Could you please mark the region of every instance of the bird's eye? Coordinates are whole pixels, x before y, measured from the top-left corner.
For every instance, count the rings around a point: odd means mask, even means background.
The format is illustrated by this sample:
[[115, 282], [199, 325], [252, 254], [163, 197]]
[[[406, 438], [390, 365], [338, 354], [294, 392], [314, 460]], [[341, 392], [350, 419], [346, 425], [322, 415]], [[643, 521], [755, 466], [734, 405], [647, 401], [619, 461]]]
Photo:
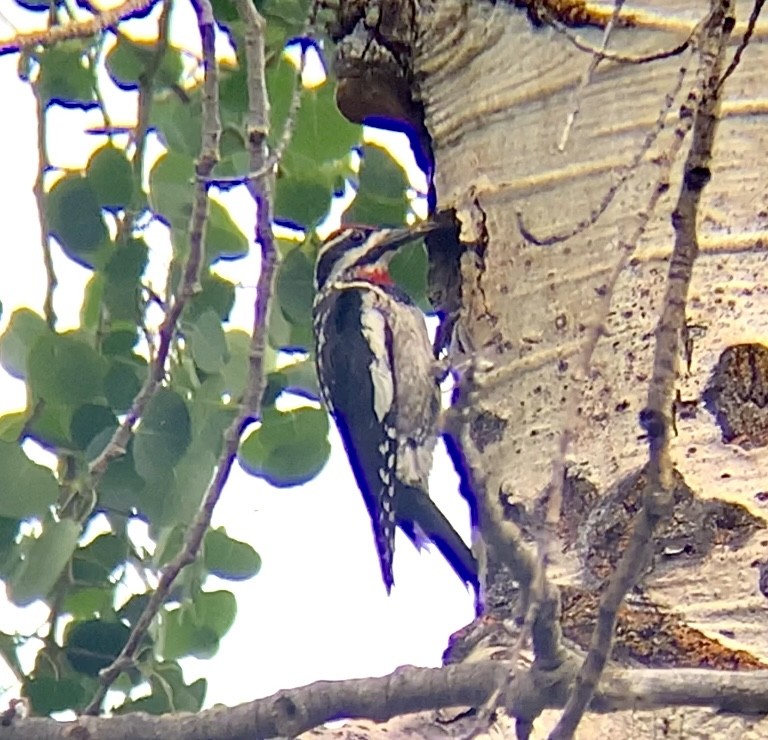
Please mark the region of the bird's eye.
[[353, 242], [360, 244], [365, 241], [365, 232], [359, 229], [354, 229], [350, 236]]

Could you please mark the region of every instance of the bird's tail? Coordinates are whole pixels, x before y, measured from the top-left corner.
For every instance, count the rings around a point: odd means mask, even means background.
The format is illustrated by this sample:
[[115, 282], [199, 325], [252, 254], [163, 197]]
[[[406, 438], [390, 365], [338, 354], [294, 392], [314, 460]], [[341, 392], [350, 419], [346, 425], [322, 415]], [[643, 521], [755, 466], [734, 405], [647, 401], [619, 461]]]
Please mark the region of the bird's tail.
[[402, 486], [398, 492], [398, 498], [395, 508], [397, 512], [398, 524], [414, 543], [419, 544], [419, 540], [426, 539], [434, 544], [449, 563], [461, 580], [477, 589], [478, 585], [478, 565], [471, 551], [444, 515], [424, 490], [410, 486]]

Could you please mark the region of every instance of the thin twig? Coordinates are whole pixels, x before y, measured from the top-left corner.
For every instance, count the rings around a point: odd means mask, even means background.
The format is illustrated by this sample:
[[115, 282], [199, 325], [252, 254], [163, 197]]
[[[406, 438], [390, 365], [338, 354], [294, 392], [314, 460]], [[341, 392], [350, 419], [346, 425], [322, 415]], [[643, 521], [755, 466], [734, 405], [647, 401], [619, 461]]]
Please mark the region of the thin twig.
[[696, 29], [692, 30], [687, 39], [677, 46], [647, 55], [627, 55], [594, 46], [583, 41], [561, 22], [555, 19], [548, 19], [547, 23], [564, 36], [578, 49], [594, 55], [606, 60], [622, 64], [633, 64], [638, 65], [651, 63], [679, 55], [687, 49], [696, 33]]
[[[254, 182], [273, 172], [274, 168], [281, 160], [293, 136], [304, 89], [302, 81], [306, 63], [306, 50], [302, 42], [299, 64], [295, 77], [289, 107], [280, 138], [259, 168], [241, 176], [211, 178], [211, 183], [217, 185], [236, 184], [245, 181]], [[299, 37], [306, 40], [314, 37], [318, 2], [312, 2]]]
[[[199, 288], [199, 273], [203, 259], [203, 248], [204, 230], [208, 215], [208, 193], [204, 178], [199, 177], [196, 183], [190, 229], [190, 251], [185, 265], [183, 278], [166, 311], [158, 332], [160, 344], [150, 365], [147, 379], [134, 400], [122, 423], [115, 431], [111, 439], [101, 452], [89, 465], [89, 472], [93, 481], [101, 477], [112, 460], [125, 454], [134, 427], [165, 376], [165, 367], [178, 321], [188, 300]], [[218, 82], [216, 77], [216, 101], [214, 114], [203, 109], [203, 142], [200, 159], [197, 164], [197, 172], [210, 174], [218, 159], [218, 139], [220, 135], [220, 123], [214, 123], [213, 116], [218, 122]], [[148, 121], [148, 110], [150, 94], [140, 95], [140, 102], [144, 107], [139, 109], [133, 167], [135, 180], [143, 171], [143, 165], [138, 157], [144, 146]], [[158, 26], [158, 47], [163, 50], [162, 36], [167, 37], [170, 2], [166, 2]], [[154, 70], [160, 62], [156, 54], [149, 68]], [[217, 75], [214, 63], [214, 73], [206, 68], [206, 85], [211, 74]], [[211, 99], [206, 100], [205, 87], [202, 102], [212, 106]], [[207, 148], [215, 137], [216, 143], [213, 149]], [[205, 129], [217, 125], [217, 129]], [[146, 88], [146, 81], [141, 87]]]
[[749, 18], [746, 30], [737, 48], [731, 61], [726, 70], [723, 74], [717, 86], [721, 88], [739, 65], [743, 54], [749, 43], [756, 27], [756, 24], [764, 4], [766, 0], [754, 0], [754, 4]]
[[[683, 64], [680, 68], [674, 88], [666, 95], [653, 126], [646, 135], [631, 162], [623, 168], [617, 181], [610, 186], [597, 206], [583, 219], [567, 230], [546, 236], [538, 236], [525, 225], [521, 211], [516, 213], [517, 224], [522, 236], [531, 243], [538, 246], [551, 246], [572, 238], [594, 225], [610, 206], [618, 192], [635, 172], [665, 127], [670, 110], [682, 87], [688, 70], [687, 64]], [[691, 46], [690, 38], [685, 46]]]
[[[218, 68], [215, 55], [215, 21], [210, 0], [197, 0], [195, 6], [201, 38], [204, 68], [205, 72], [202, 99], [202, 131], [201, 152], [196, 165], [197, 174], [190, 226], [190, 249], [179, 288], [159, 329], [160, 345], [148, 378], [129, 411], [126, 421], [117, 431], [103, 453], [90, 465], [93, 474], [106, 467], [110, 458], [107, 450], [123, 449], [130, 436], [133, 424], [141, 415], [146, 404], [159, 387], [165, 372], [165, 364], [177, 323], [188, 300], [199, 289], [200, 271], [203, 260], [205, 237], [209, 208], [208, 188], [204, 181], [218, 162], [220, 135]], [[124, 647], [113, 663], [101, 672], [99, 689], [84, 710], [85, 714], [97, 714], [107, 691], [123, 670], [131, 666], [143, 639], [154, 618], [162, 606], [172, 585], [180, 572], [185, 566], [194, 561], [210, 522], [211, 515], [230, 470], [237, 444], [236, 434], [235, 441], [228, 439], [220, 457], [218, 467], [205, 495], [201, 509], [192, 524], [179, 554], [163, 568], [157, 588], [133, 628]]]
[[17, 34], [11, 38], [0, 42], [0, 53], [17, 52], [40, 45], [49, 46], [61, 41], [79, 38], [87, 38], [93, 36], [102, 31], [115, 26], [125, 17], [143, 9], [150, 5], [155, 0], [128, 0], [116, 8], [94, 14], [92, 18], [82, 21], [76, 21], [39, 30]]
[[636, 520], [629, 544], [601, 600], [598, 621], [591, 639], [590, 648], [560, 720], [550, 735], [550, 740], [564, 740], [572, 738], [581, 719], [594, 694], [610, 654], [617, 611], [626, 593], [636, 582], [652, 548], [654, 527], [669, 504], [673, 469], [669, 447], [669, 426], [680, 355], [680, 333], [685, 321], [686, 302], [695, 260], [698, 254], [697, 219], [701, 194], [710, 178], [710, 165], [718, 118], [720, 76], [728, 37], [733, 24], [731, 0], [712, 0], [712, 6], [699, 43], [701, 60], [696, 83], [681, 114], [681, 127], [688, 120], [692, 122], [692, 140], [684, 168], [683, 182], [672, 220], [675, 231], [675, 241], [669, 267], [666, 292], [656, 334], [653, 375], [650, 383], [646, 408], [641, 414], [641, 422], [647, 431], [649, 447], [648, 481], [643, 496], [643, 507]]
[[593, 75], [600, 63], [604, 58], [614, 26], [624, 4], [625, 0], [614, 0], [614, 8], [610, 19], [603, 30], [603, 36], [600, 48], [591, 58], [590, 62], [582, 77], [574, 96], [574, 108], [568, 115], [558, 147], [559, 152], [564, 151], [572, 128], [580, 110], [581, 97], [584, 91], [591, 81]]
[[[537, 563], [526, 616], [515, 648], [519, 651], [527, 640], [538, 620], [538, 611], [543, 599], [548, 600], [546, 571], [555, 530], [561, 510], [566, 457], [575, 432], [573, 422], [578, 416], [576, 412], [583, 382], [588, 376], [592, 357], [599, 341], [603, 335], [617, 281], [624, 270], [643, 235], [661, 197], [668, 189], [671, 166], [680, 150], [685, 136], [690, 127], [690, 121], [686, 118], [682, 124], [688, 126], [683, 132], [677, 131], [667, 157], [660, 162], [662, 168], [656, 186], [651, 193], [645, 208], [640, 214], [638, 223], [630, 239], [619, 244], [619, 255], [608, 277], [600, 300], [596, 308], [596, 314], [588, 330], [575, 364], [574, 383], [566, 401], [563, 426], [559, 435], [558, 448], [552, 460], [552, 475], [547, 490], [547, 501], [545, 522], [537, 537]], [[653, 129], [647, 136], [632, 166], [639, 164], [639, 160], [661, 131], [668, 112], [681, 87], [687, 70], [683, 65], [678, 76], [675, 89], [665, 97], [665, 101]]]
[[37, 133], [38, 167], [33, 190], [39, 218], [41, 245], [46, 278], [46, 291], [43, 309], [46, 323], [54, 331], [56, 324], [56, 317], [54, 305], [54, 295], [58, 282], [53, 263], [50, 240], [50, 233], [45, 200], [45, 187], [44, 180], [45, 174], [50, 164], [47, 151], [47, 127], [45, 106], [38, 83], [32, 83], [32, 89], [36, 105]]

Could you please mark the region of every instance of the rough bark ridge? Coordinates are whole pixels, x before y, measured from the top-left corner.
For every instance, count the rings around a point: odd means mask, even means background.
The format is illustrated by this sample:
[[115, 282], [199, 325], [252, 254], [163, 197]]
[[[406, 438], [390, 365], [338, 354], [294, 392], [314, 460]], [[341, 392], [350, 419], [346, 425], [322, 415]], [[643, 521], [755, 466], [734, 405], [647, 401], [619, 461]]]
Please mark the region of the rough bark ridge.
[[[608, 281], [626, 243], [641, 224], [686, 110], [681, 107], [695, 81], [699, 60], [692, 50], [642, 65], [605, 60], [583, 81], [593, 57], [548, 23], [538, 24], [518, 3], [445, 1], [408, 3], [382, 2], [367, 17], [357, 2], [347, 25], [376, 29], [374, 47], [392, 72], [374, 98], [399, 101], [398, 118], [418, 121], [421, 110], [433, 157], [438, 209], [455, 209], [467, 248], [461, 259], [462, 294], [458, 334], [465, 348], [491, 362], [498, 379], [476, 387], [461, 447], [472, 483], [501, 498], [507, 516], [525, 533], [541, 525], [541, 499], [551, 481], [564, 426], [574, 428], [567, 458], [563, 512], [551, 572], [559, 583], [599, 589], [625, 542], [634, 504], [626, 504], [626, 494], [642, 481], [649, 452], [637, 416], [647, 403], [655, 341], [675, 235], [673, 217], [691, 136], [685, 141], [628, 265], [612, 290]], [[765, 236], [768, 175], [749, 155], [766, 149], [765, 105], [761, 98], [768, 48], [754, 42], [725, 88], [709, 181], [698, 214], [699, 251], [687, 303], [671, 443], [675, 494], [642, 585], [645, 598], [729, 647], [748, 648], [757, 659], [768, 659], [763, 600], [749, 564], [765, 550], [762, 513], [768, 422], [768, 365], [763, 358], [768, 338]], [[626, 56], [641, 56], [679, 47], [709, 11], [708, 1], [642, 0], [613, 29], [608, 50]], [[613, 717], [611, 729], [639, 735], [677, 726], [686, 738], [734, 732], [748, 738], [753, 722], [692, 710]], [[586, 378], [577, 372], [577, 357], [597, 321], [606, 292], [612, 292], [610, 310]], [[583, 43], [600, 47], [606, 17], [560, 18]], [[753, 3], [738, 2], [726, 64], [741, 38]], [[630, 167], [629, 177], [593, 225], [576, 230], [596, 210]], [[634, 162], [663, 117], [665, 125], [633, 168]], [[566, 407], [571, 393], [578, 393], [575, 418], [567, 418]], [[579, 232], [566, 239], [549, 238], [571, 230]]]

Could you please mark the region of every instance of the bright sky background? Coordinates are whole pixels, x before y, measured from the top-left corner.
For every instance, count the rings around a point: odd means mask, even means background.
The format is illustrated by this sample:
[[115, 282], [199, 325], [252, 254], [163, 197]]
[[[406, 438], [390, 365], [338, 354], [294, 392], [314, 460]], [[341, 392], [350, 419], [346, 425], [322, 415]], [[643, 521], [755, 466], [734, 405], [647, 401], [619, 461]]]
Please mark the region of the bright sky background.
[[[300, 488], [277, 490], [235, 468], [214, 516], [214, 526], [225, 526], [231, 536], [252, 543], [264, 561], [257, 577], [241, 583], [209, 581], [208, 589], [225, 588], [234, 592], [238, 601], [238, 617], [213, 660], [183, 660], [186, 677], [191, 681], [202, 675], [208, 679], [207, 706], [216, 703], [235, 704], [320, 679], [337, 679], [387, 674], [401, 664], [438, 665], [449, 635], [473, 618], [473, 599], [436, 550], [418, 552], [399, 532], [395, 560], [396, 587], [388, 598], [381, 580], [368, 516], [334, 429], [331, 461], [315, 480]], [[17, 56], [0, 56], [0, 91], [5, 111], [2, 115], [0, 205], [4, 268], [0, 270], [1, 332], [14, 309], [25, 305], [41, 313], [45, 287], [37, 213], [32, 191], [37, 163], [34, 103], [28, 87], [17, 79]], [[98, 119], [92, 114], [55, 108], [49, 115], [49, 155], [54, 166], [80, 167], [103, 139], [82, 134], [84, 122]], [[54, 247], [55, 268], [61, 284], [54, 299], [60, 330], [76, 326], [88, 271], [71, 262]], [[468, 515], [450, 462], [440, 446], [431, 482], [432, 496], [468, 541]], [[225, 266], [220, 272], [243, 282], [230, 325], [249, 329], [259, 262], [251, 257]], [[21, 610], [7, 603], [0, 590], [0, 630], [33, 634], [44, 622], [47, 612], [41, 602]], [[0, 414], [24, 408], [24, 385], [0, 371]], [[3, 2], [0, 20], [0, 38], [13, 35], [8, 20], [20, 31], [41, 24], [41, 15], [23, 14]], [[189, 5], [180, 1], [186, 12], [174, 14], [171, 43], [188, 46], [197, 33]], [[225, 200], [246, 235], [253, 235], [253, 204], [243, 193], [234, 193]], [[0, 661], [0, 692], [17, 695], [12, 675]], [[163, 259], [165, 238], [159, 226], [151, 243], [153, 257]], [[395, 145], [399, 156], [409, 160], [411, 151], [400, 141]], [[25, 667], [31, 667], [33, 654], [26, 650]], [[131, 111], [133, 95], [121, 93]]]

